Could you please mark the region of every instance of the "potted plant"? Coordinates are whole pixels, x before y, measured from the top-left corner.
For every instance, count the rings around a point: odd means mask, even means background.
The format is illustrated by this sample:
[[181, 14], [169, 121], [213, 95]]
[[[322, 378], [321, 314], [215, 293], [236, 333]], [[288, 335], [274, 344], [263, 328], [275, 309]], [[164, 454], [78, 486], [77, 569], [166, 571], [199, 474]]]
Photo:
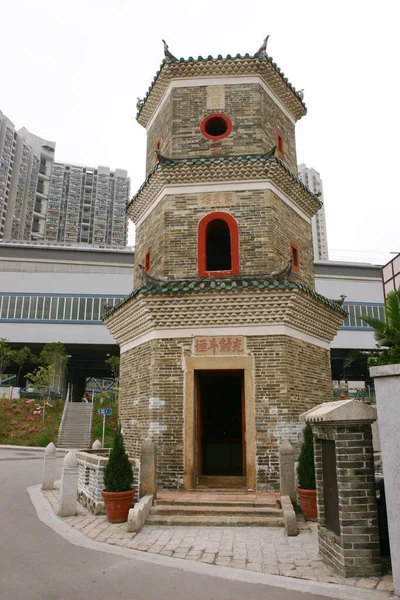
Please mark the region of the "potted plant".
[[297, 469], [298, 483], [297, 491], [303, 513], [307, 520], [313, 521], [317, 520], [316, 490], [315, 471], [314, 454], [313, 437], [312, 430], [310, 425], [306, 425], [303, 431], [303, 441], [299, 456]]
[[118, 424], [114, 439], [113, 447], [110, 453], [108, 462], [104, 472], [104, 480], [105, 488], [102, 492], [102, 496], [105, 504], [106, 512], [108, 521], [114, 523], [121, 523], [127, 521], [129, 510], [132, 506], [135, 491], [132, 487], [133, 481], [133, 473], [129, 458], [125, 450], [122, 434]]

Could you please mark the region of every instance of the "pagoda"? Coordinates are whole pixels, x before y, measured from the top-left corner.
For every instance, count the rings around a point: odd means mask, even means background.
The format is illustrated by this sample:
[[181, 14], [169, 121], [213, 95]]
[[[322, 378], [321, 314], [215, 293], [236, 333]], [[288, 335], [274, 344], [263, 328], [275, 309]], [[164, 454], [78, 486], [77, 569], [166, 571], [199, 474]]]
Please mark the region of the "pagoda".
[[198, 486], [254, 489], [268, 492], [279, 489], [278, 447], [285, 439], [298, 446], [302, 427], [298, 416], [332, 396], [329, 346], [346, 314], [340, 304], [315, 293], [311, 220], [322, 204], [297, 178], [295, 123], [307, 113], [302, 92], [297, 92], [267, 52], [265, 43], [255, 55], [175, 58], [165, 45], [165, 58], [144, 99], [138, 102], [137, 120], [147, 131], [146, 179], [126, 209], [136, 228], [134, 291], [105, 317], [106, 325], [121, 347], [119, 416], [129, 457], [139, 459], [141, 444], [148, 439], [157, 442], [158, 486], [165, 489], [194, 489]]

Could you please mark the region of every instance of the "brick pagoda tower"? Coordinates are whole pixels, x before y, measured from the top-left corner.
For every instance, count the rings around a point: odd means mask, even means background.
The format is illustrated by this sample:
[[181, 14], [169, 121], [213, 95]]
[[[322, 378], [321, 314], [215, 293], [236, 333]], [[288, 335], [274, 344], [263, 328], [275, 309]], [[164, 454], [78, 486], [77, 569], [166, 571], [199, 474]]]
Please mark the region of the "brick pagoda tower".
[[126, 211], [136, 225], [135, 291], [105, 316], [105, 323], [121, 347], [121, 367], [119, 413], [126, 445], [131, 458], [138, 458], [145, 438], [158, 442], [158, 487], [194, 489], [197, 485], [238, 486], [260, 490], [276, 490], [279, 485], [278, 445], [287, 439], [297, 446], [302, 427], [297, 416], [332, 396], [329, 346], [346, 314], [340, 305], [315, 293], [310, 220], [322, 204], [297, 178], [295, 122], [307, 113], [302, 98], [262, 47], [256, 55], [178, 59], [168, 53], [144, 100], [139, 102], [137, 120], [147, 131], [147, 177]]

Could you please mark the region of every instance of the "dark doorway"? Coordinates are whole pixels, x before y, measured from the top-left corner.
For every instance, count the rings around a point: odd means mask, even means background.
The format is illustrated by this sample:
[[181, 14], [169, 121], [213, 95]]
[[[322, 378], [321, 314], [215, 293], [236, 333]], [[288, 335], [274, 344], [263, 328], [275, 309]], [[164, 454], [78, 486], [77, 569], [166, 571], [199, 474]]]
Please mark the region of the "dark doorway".
[[244, 409], [243, 386], [243, 371], [219, 371], [217, 372], [198, 372], [198, 474], [205, 476], [244, 476]]
[[216, 219], [207, 224], [206, 235], [206, 267], [207, 271], [218, 271], [229, 270], [232, 268], [231, 263], [231, 244], [229, 226], [224, 220]]

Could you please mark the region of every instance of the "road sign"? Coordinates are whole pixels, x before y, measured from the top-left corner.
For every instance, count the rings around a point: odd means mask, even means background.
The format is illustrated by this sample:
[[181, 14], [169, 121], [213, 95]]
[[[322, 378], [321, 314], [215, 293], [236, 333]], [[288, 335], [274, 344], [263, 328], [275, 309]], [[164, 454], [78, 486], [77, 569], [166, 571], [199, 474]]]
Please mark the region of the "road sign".
[[112, 413], [112, 409], [110, 408], [102, 408], [98, 409], [98, 414], [103, 415], [111, 415]]

